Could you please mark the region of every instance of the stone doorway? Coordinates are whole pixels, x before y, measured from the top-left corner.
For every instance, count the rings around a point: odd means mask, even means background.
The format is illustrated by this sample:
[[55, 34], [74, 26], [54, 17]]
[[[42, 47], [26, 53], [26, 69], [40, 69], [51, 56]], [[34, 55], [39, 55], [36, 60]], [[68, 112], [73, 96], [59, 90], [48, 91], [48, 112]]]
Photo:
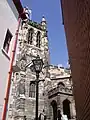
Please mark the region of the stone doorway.
[[51, 103], [51, 105], [53, 109], [53, 120], [57, 120], [57, 103], [54, 99]]
[[71, 118], [70, 111], [70, 101], [67, 99], [63, 101], [63, 113], [65, 116], [66, 114], [69, 120]]

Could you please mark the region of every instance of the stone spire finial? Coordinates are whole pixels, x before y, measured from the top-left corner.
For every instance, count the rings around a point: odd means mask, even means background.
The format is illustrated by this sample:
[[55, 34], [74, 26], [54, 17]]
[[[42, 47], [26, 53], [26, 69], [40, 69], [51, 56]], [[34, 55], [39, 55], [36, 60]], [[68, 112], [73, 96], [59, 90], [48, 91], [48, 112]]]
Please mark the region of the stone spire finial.
[[46, 24], [46, 20], [43, 14], [42, 21], [40, 22], [45, 22]]
[[43, 15], [41, 23], [44, 30], [45, 29], [46, 30], [47, 29], [47, 25], [45, 17]]

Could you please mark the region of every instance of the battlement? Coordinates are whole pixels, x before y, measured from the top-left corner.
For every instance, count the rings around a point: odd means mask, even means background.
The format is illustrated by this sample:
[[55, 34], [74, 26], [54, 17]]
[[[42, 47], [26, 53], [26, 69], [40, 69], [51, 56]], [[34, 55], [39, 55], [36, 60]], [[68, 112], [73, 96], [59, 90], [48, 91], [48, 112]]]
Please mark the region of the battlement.
[[43, 28], [42, 24], [31, 20], [29, 20], [28, 24], [40, 30], [45, 31], [47, 31]]

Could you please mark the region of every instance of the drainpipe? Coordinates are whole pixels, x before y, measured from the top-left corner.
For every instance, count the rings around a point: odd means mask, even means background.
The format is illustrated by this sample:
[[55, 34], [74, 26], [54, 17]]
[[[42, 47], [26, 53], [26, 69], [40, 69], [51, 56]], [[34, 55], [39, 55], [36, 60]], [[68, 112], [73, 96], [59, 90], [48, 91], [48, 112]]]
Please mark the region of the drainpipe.
[[13, 64], [15, 56], [16, 49], [18, 37], [19, 27], [20, 29], [21, 18], [22, 20], [21, 15], [26, 13], [23, 12], [18, 18], [18, 27], [17, 25], [16, 35], [14, 43], [14, 47], [13, 48], [11, 57], [9, 70], [7, 79], [8, 83], [7, 82], [6, 92], [4, 100], [4, 105], [2, 115], [2, 120], [6, 120], [7, 110], [9, 98], [10, 88], [11, 82], [12, 72], [13, 68]]

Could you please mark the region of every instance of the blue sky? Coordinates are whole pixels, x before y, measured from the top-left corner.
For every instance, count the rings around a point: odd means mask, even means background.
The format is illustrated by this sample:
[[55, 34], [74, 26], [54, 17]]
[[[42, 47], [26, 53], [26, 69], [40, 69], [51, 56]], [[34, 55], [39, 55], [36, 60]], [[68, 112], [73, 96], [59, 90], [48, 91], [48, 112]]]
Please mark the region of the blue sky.
[[41, 22], [42, 16], [44, 15], [47, 21], [48, 25], [48, 32], [49, 44], [50, 54], [50, 58], [51, 64], [52, 64], [56, 65], [61, 64], [66, 67], [67, 66], [68, 56], [67, 50], [66, 41], [64, 30], [64, 26], [62, 24], [62, 16], [61, 11], [60, 0], [21, 0], [21, 1], [23, 5], [24, 6], [28, 6], [32, 11], [32, 20], [39, 22]]

